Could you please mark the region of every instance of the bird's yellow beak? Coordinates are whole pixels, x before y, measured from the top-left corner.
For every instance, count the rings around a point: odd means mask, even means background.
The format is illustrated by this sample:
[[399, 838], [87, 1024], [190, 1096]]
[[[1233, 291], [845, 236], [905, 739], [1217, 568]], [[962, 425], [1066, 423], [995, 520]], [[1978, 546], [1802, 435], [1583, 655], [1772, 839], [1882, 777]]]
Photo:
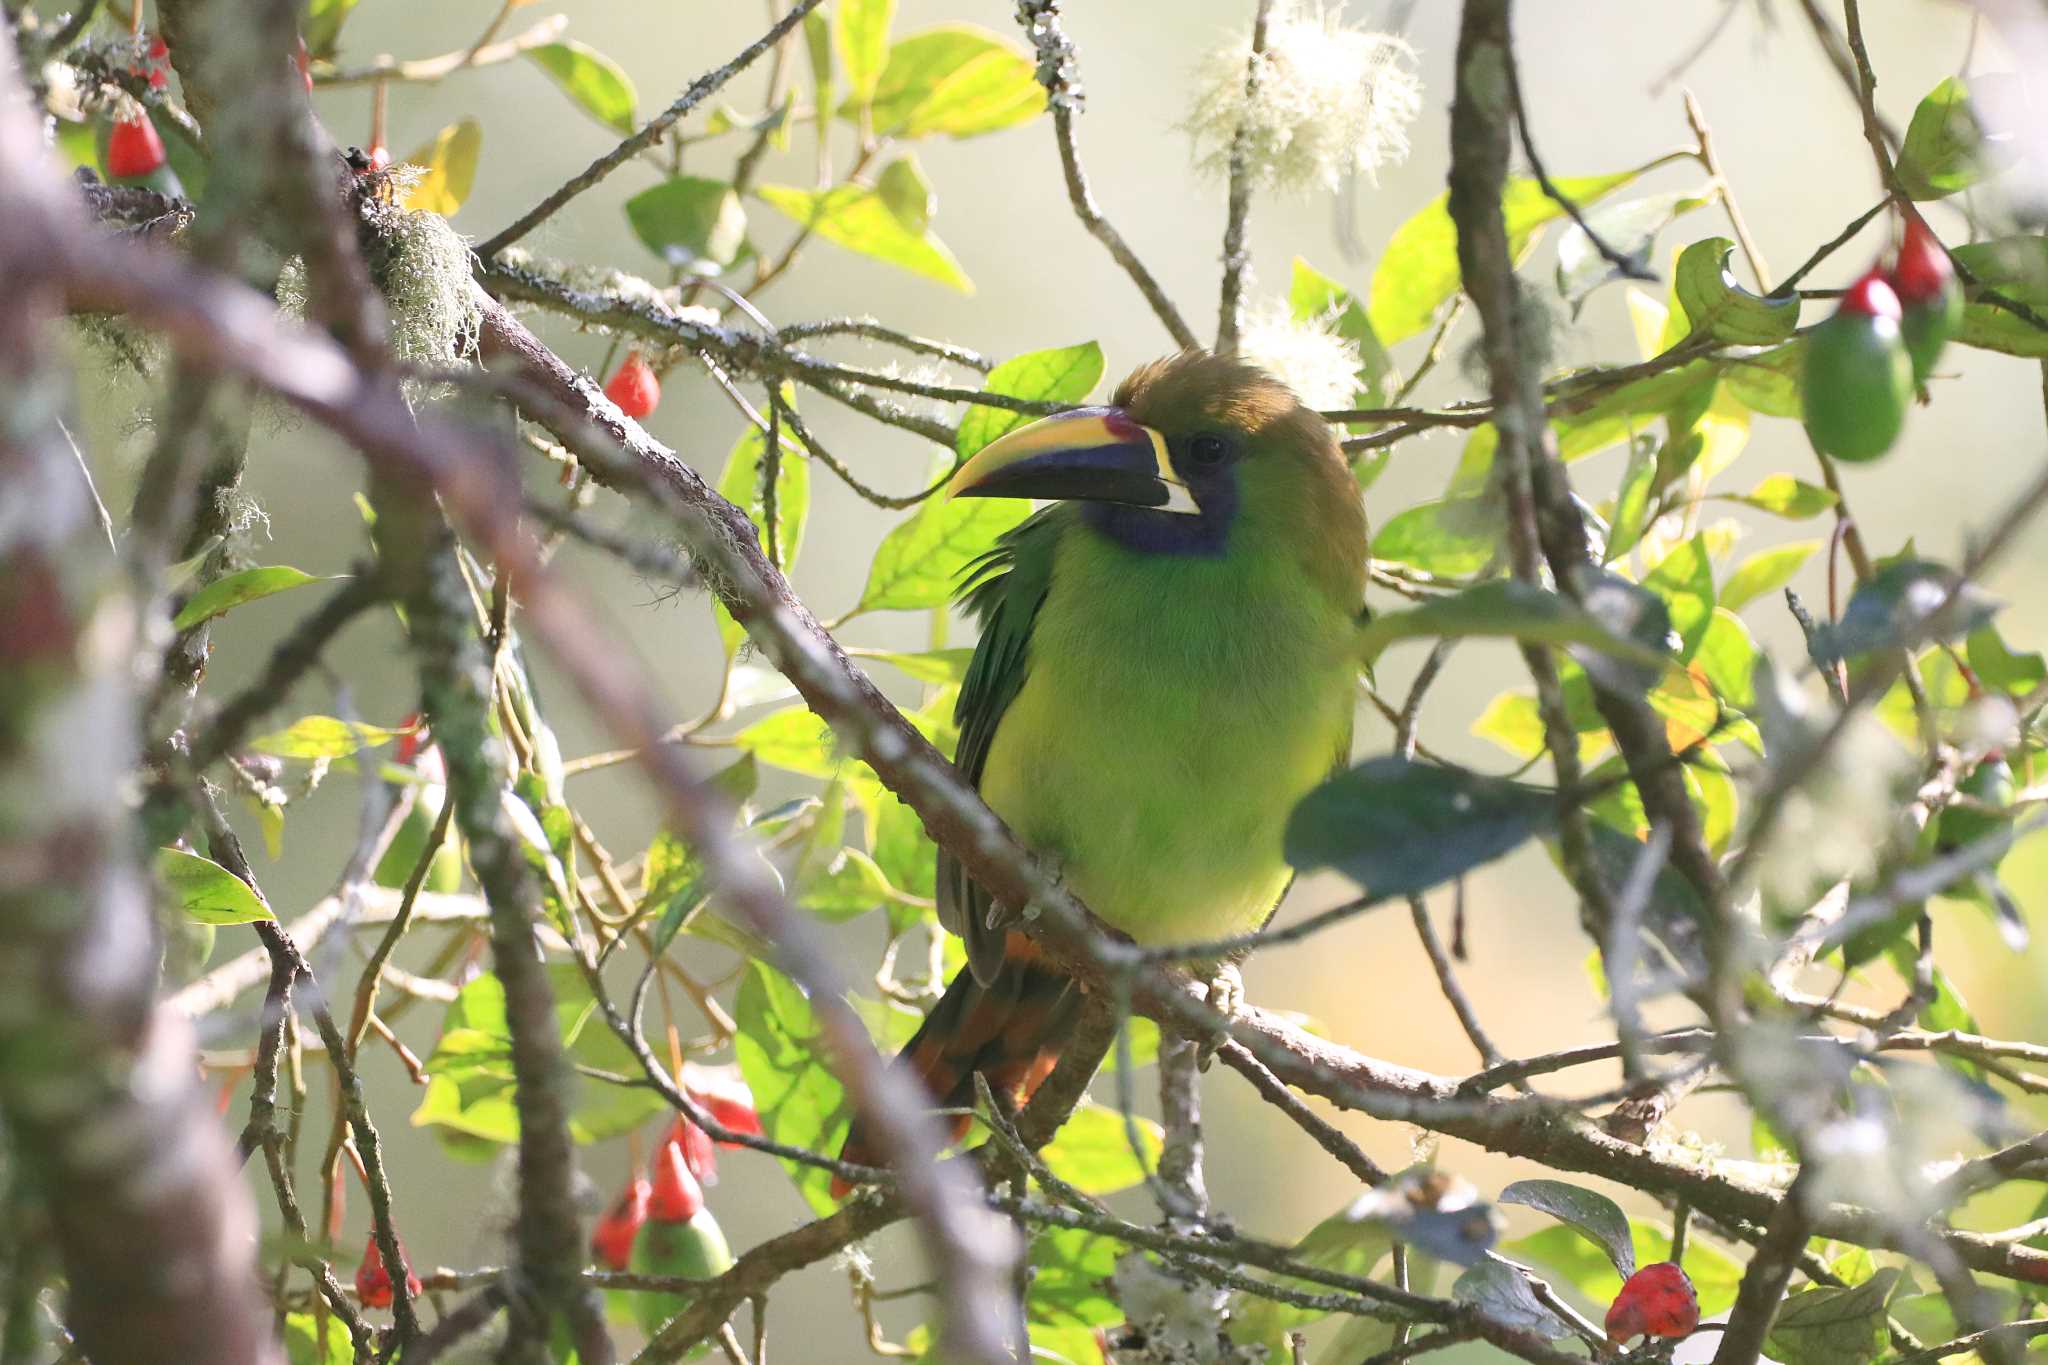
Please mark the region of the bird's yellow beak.
[[1172, 467], [1165, 437], [1114, 407], [1088, 407], [1034, 421], [1005, 434], [983, 448], [958, 470], [948, 486], [948, 497], [997, 497], [1108, 502], [1194, 515], [1201, 510]]

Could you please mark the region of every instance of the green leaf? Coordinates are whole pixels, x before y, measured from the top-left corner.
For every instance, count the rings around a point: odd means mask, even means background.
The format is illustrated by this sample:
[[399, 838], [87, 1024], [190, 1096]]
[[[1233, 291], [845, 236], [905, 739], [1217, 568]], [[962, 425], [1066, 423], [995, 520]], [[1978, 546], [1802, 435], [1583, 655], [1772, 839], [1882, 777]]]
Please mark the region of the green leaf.
[[670, 265], [714, 275], [739, 260], [746, 250], [747, 215], [730, 183], [693, 176], [676, 176], [628, 199], [625, 209], [629, 223], [643, 244]]
[[1765, 1341], [1765, 1352], [1784, 1365], [1866, 1365], [1883, 1353], [1889, 1342], [1885, 1319], [1885, 1306], [1903, 1273], [1898, 1267], [1886, 1267], [1855, 1287], [1810, 1286], [1788, 1294], [1779, 1307]]
[[1511, 1328], [1535, 1333], [1549, 1340], [1555, 1340], [1569, 1334], [1569, 1327], [1537, 1299], [1521, 1270], [1496, 1257], [1490, 1257], [1465, 1270], [1452, 1285], [1452, 1296], [1456, 1301], [1474, 1306], [1487, 1318]]
[[1653, 442], [1647, 439], [1631, 441], [1630, 459], [1618, 487], [1602, 559], [1602, 563], [1610, 563], [1624, 555], [1638, 543], [1646, 527], [1654, 487], [1659, 471]]
[[1510, 579], [1493, 579], [1407, 609], [1380, 614], [1363, 625], [1359, 632], [1360, 647], [1369, 661], [1395, 640], [1420, 637], [1433, 638], [1502, 637], [1559, 646], [1582, 645], [1660, 670], [1669, 659], [1661, 651], [1612, 632], [1602, 620], [1569, 599], [1537, 586]]
[[1985, 625], [1971, 632], [1966, 642], [1967, 658], [1971, 668], [1986, 686], [2015, 695], [2025, 695], [2048, 678], [2048, 664], [2039, 652], [2015, 653], [2009, 649], [1995, 627]]
[[1634, 1273], [1635, 1263], [1632, 1236], [1626, 1215], [1612, 1199], [1595, 1191], [1563, 1181], [1544, 1179], [1518, 1180], [1502, 1190], [1496, 1201], [1501, 1204], [1518, 1204], [1537, 1209], [1577, 1229], [1605, 1252], [1623, 1279]]
[[[892, 47], [870, 103], [870, 118], [876, 136], [913, 139], [935, 134], [965, 139], [1029, 120], [1045, 109], [1045, 90], [1037, 81], [1033, 60], [1005, 38], [976, 26], [960, 24], [936, 27], [905, 38]], [[851, 118], [858, 108], [851, 99], [840, 113]]]
[[824, 190], [809, 190], [779, 185], [763, 185], [755, 194], [788, 217], [835, 244], [933, 280], [965, 293], [973, 293], [972, 285], [949, 250], [928, 230], [918, 234], [905, 228], [876, 190], [850, 184]]
[[1752, 676], [1759, 652], [1747, 627], [1729, 604], [1730, 592], [1725, 588], [1692, 662], [1707, 676], [1717, 696], [1731, 707], [1747, 711], [1754, 701]]
[[[1817, 631], [1812, 647], [1817, 658], [1846, 659], [1888, 647], [1916, 648], [1930, 638], [1950, 639], [1965, 635], [1989, 621], [2003, 604], [1945, 566], [1909, 557], [1886, 564], [1856, 589], [1838, 621]], [[1931, 617], [1938, 612], [1946, 618], [1942, 630], [1930, 636]]]
[[1420, 893], [1508, 853], [1534, 835], [1548, 830], [1558, 817], [1554, 792], [1462, 770], [1385, 757], [1370, 759], [1316, 788], [1295, 807], [1287, 825], [1284, 847], [1288, 863], [1303, 872], [1331, 866], [1353, 879], [1376, 900]]
[[1900, 183], [1913, 201], [1937, 200], [1965, 189], [1989, 175], [1986, 138], [1971, 103], [1968, 87], [1963, 80], [1952, 76], [1941, 81], [1915, 107], [1895, 167]]
[[1727, 358], [1722, 363], [1722, 374], [1726, 391], [1743, 405], [1760, 414], [1796, 420], [1802, 417], [1804, 409], [1802, 387], [1806, 342], [1805, 337], [1796, 337], [1782, 345], [1745, 356]]
[[1028, 1309], [1032, 1325], [1094, 1327], [1121, 1321], [1124, 1316], [1106, 1287], [1113, 1275], [1122, 1246], [1107, 1236], [1076, 1229], [1047, 1229], [1032, 1238], [1028, 1259], [1030, 1270]]
[[1147, 1170], [1156, 1167], [1163, 1143], [1159, 1124], [1142, 1117], [1134, 1118], [1144, 1162], [1132, 1149], [1123, 1116], [1114, 1109], [1090, 1102], [1080, 1106], [1040, 1153], [1054, 1175], [1090, 1195], [1108, 1195], [1142, 1183]]
[[949, 648], [910, 653], [855, 648], [848, 651], [856, 659], [877, 661], [889, 664], [916, 680], [940, 686], [956, 686], [962, 682], [975, 650], [969, 648]]
[[1722, 237], [1711, 237], [1692, 243], [1681, 253], [1675, 273], [1674, 289], [1695, 334], [1703, 332], [1720, 341], [1753, 345], [1772, 345], [1787, 340], [1797, 328], [1800, 306], [1797, 297], [1764, 298], [1740, 286], [1728, 265], [1734, 249], [1733, 241]]
[[1761, 551], [1747, 559], [1730, 575], [1719, 596], [1719, 604], [1734, 612], [1766, 593], [1773, 592], [1785, 586], [1823, 542], [1805, 539]]
[[798, 889], [796, 904], [830, 923], [844, 922], [900, 899], [899, 893], [890, 885], [886, 876], [870, 856], [859, 848], [839, 847], [815, 877]]
[[318, 1320], [312, 1313], [290, 1313], [283, 1319], [283, 1334], [287, 1365], [353, 1365], [355, 1358], [353, 1344], [346, 1324], [331, 1314], [323, 1314]]
[[317, 577], [288, 566], [271, 566], [246, 569], [220, 578], [191, 595], [172, 622], [174, 629], [182, 632], [244, 603], [318, 581]]
[[[742, 1073], [752, 1093], [768, 1138], [817, 1151], [838, 1151], [850, 1125], [845, 1091], [820, 1054], [820, 1029], [809, 1001], [795, 984], [763, 962], [755, 961], [742, 978], [734, 1011], [739, 1030], [734, 1044]], [[783, 1165], [813, 1211], [823, 1216], [837, 1206], [830, 1194], [831, 1176], [824, 1171], [784, 1160]]]
[[[1584, 214], [1588, 224], [1611, 249], [1640, 268], [1648, 268], [1658, 234], [1679, 217], [1711, 201], [1711, 194], [1671, 191], [1599, 206]], [[1574, 222], [1563, 227], [1557, 242], [1556, 288], [1576, 319], [1587, 297], [1601, 286], [1625, 277], [1599, 250], [1585, 229]]]
[[888, 35], [896, 7], [895, 0], [838, 0], [834, 15], [833, 33], [834, 45], [850, 88], [850, 100], [863, 105], [872, 96], [882, 72], [888, 51]]
[[907, 153], [888, 162], [876, 180], [876, 188], [889, 210], [907, 231], [923, 235], [936, 211], [936, 196], [931, 184], [922, 171], [914, 155]]
[[[810, 456], [785, 427], [777, 435], [780, 451], [775, 480], [776, 537], [769, 557], [786, 570], [796, 562], [806, 527], [810, 496]], [[767, 506], [764, 464], [767, 452], [766, 434], [750, 424], [735, 444], [718, 483], [718, 493], [747, 512], [766, 548], [768, 544]]]
[[403, 159], [403, 163], [419, 167], [424, 172], [404, 196], [403, 207], [412, 211], [428, 211], [450, 216], [459, 210], [473, 187], [481, 146], [482, 130], [480, 122], [471, 116], [448, 126]]
[[877, 549], [858, 605], [860, 610], [925, 610], [949, 604], [969, 563], [993, 547], [999, 537], [1030, 515], [1030, 503], [1011, 499], [967, 499], [956, 501], [932, 498], [888, 534]]
[[[1392, 1249], [1395, 1238], [1386, 1220], [1354, 1217], [1348, 1207], [1322, 1220], [1295, 1245], [1294, 1259], [1317, 1268], [1366, 1277]], [[1231, 1299], [1230, 1339], [1242, 1345], [1266, 1344], [1269, 1360], [1284, 1359], [1286, 1333], [1326, 1315], [1240, 1292]], [[1309, 1292], [1317, 1292], [1311, 1283], [1279, 1275], [1278, 1282]]]
[[310, 0], [300, 30], [311, 57], [330, 57], [338, 41], [340, 30], [359, 0]]
[[608, 57], [581, 43], [569, 39], [529, 49], [525, 55], [543, 70], [571, 100], [604, 125], [622, 134], [631, 134], [636, 128], [637, 91], [625, 71]]
[[[1389, 240], [1373, 276], [1369, 293], [1368, 318], [1381, 343], [1390, 346], [1429, 327], [1437, 309], [1460, 288], [1461, 278], [1457, 260], [1455, 228], [1449, 215], [1447, 191], [1400, 226]], [[1510, 179], [1501, 195], [1510, 252], [1519, 261], [1532, 246], [1541, 228], [1564, 213], [1534, 179]], [[1584, 209], [1641, 173], [1640, 169], [1599, 176], [1569, 178], [1553, 181], [1560, 193]]]
[[844, 759], [837, 754], [835, 737], [828, 723], [801, 704], [772, 713], [736, 734], [732, 742], [760, 762], [810, 777], [825, 778], [834, 776]]
[[1669, 608], [1671, 625], [1681, 636], [1680, 660], [1690, 660], [1711, 617], [1716, 601], [1710, 553], [1704, 534], [1677, 545], [1644, 577], [1643, 585], [1664, 599]]
[[287, 758], [315, 760], [345, 757], [362, 749], [375, 747], [412, 732], [409, 728], [389, 728], [320, 715], [309, 715], [295, 722], [286, 729], [255, 738], [246, 747], [251, 751]]
[[1402, 564], [1437, 577], [1462, 577], [1478, 573], [1490, 563], [1498, 551], [1502, 529], [1499, 507], [1490, 497], [1462, 496], [1418, 504], [1396, 515], [1380, 528], [1371, 545], [1375, 559]]
[[276, 919], [272, 912], [246, 883], [218, 863], [196, 854], [168, 847], [157, 850], [155, 861], [156, 872], [173, 904], [188, 917], [197, 922], [216, 925], [231, 925]]
[[[2048, 309], [2048, 236], [2022, 236], [1974, 243], [1955, 248], [1952, 257], [1980, 283], [2040, 313]], [[2030, 358], [2048, 357], [2048, 332], [1998, 305], [1972, 298], [1966, 305], [1957, 340], [1967, 345]]]
[[[1093, 341], [1024, 353], [1003, 362], [990, 372], [983, 385], [986, 392], [1022, 399], [1078, 404], [1091, 394], [1103, 378], [1105, 363], [1099, 343]], [[963, 460], [971, 457], [992, 441], [1033, 419], [1026, 414], [999, 407], [972, 404], [963, 415], [956, 436], [956, 451]]]
[[1839, 500], [1831, 490], [1784, 474], [1774, 474], [1764, 479], [1745, 495], [1724, 495], [1728, 499], [1787, 519], [1807, 519], [1832, 509]]
[[[1590, 1303], [1608, 1305], [1620, 1291], [1623, 1282], [1609, 1258], [1571, 1228], [1553, 1226], [1505, 1245], [1503, 1253], [1536, 1265], [1550, 1277], [1567, 1284]], [[1695, 1285], [1703, 1318], [1712, 1318], [1731, 1307], [1744, 1267], [1706, 1238], [1688, 1237], [1682, 1266]], [[1671, 1245], [1668, 1229], [1631, 1219], [1634, 1258], [1639, 1266], [1670, 1260]]]
[[1379, 406], [1387, 396], [1394, 369], [1388, 354], [1375, 333], [1363, 305], [1352, 292], [1298, 256], [1293, 261], [1289, 295], [1290, 314], [1296, 322], [1328, 321], [1337, 335], [1357, 345], [1362, 361], [1358, 377], [1357, 406]]

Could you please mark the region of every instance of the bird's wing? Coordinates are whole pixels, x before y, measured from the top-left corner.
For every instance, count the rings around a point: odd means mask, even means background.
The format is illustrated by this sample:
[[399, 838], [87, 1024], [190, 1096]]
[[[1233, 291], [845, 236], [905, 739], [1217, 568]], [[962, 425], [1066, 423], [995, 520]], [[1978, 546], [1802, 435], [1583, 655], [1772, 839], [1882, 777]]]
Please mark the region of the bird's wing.
[[[960, 733], [954, 762], [969, 782], [978, 786], [997, 727], [1026, 679], [1032, 626], [1050, 585], [1055, 545], [1070, 514], [1059, 505], [1039, 511], [1000, 538], [997, 546], [973, 562], [964, 576], [960, 596], [982, 627], [979, 641], [962, 683], [954, 715]], [[992, 981], [1003, 957], [1007, 932], [994, 913], [992, 899], [943, 848], [937, 857], [936, 894], [940, 922], [965, 940], [972, 974], [984, 985]]]

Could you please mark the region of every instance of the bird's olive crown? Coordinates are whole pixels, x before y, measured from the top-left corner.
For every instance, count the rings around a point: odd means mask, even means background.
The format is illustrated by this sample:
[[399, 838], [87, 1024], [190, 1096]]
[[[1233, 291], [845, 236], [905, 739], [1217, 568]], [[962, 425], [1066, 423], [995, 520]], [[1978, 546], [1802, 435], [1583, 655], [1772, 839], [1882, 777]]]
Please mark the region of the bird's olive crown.
[[1303, 405], [1288, 386], [1247, 359], [1203, 350], [1186, 350], [1139, 367], [1118, 388], [1111, 402], [1166, 437], [1175, 464], [1184, 476], [1225, 467], [1240, 459], [1271, 450], [1292, 450], [1341, 462], [1342, 455], [1333, 432], [1317, 413]]

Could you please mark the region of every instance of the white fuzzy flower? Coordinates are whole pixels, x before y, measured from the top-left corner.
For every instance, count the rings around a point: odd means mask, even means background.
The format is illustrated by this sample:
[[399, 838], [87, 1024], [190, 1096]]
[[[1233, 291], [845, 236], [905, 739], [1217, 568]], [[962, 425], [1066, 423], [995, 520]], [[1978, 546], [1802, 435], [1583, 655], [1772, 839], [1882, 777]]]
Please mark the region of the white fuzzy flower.
[[1345, 27], [1338, 12], [1318, 0], [1283, 0], [1269, 20], [1266, 45], [1253, 80], [1246, 79], [1253, 52], [1248, 31], [1206, 55], [1196, 72], [1196, 103], [1185, 125], [1194, 138], [1196, 165], [1208, 174], [1227, 175], [1237, 134], [1244, 131], [1246, 163], [1255, 184], [1287, 191], [1338, 188], [1345, 174], [1355, 171], [1372, 179], [1379, 167], [1404, 160], [1409, 150], [1407, 127], [1421, 109], [1421, 88], [1412, 48], [1399, 37]]
[[1284, 304], [1273, 304], [1255, 310], [1245, 323], [1240, 342], [1240, 354], [1289, 386], [1304, 404], [1316, 410], [1349, 407], [1358, 387], [1357, 377], [1362, 361], [1358, 344], [1337, 334], [1330, 319], [1316, 318], [1296, 321]]

